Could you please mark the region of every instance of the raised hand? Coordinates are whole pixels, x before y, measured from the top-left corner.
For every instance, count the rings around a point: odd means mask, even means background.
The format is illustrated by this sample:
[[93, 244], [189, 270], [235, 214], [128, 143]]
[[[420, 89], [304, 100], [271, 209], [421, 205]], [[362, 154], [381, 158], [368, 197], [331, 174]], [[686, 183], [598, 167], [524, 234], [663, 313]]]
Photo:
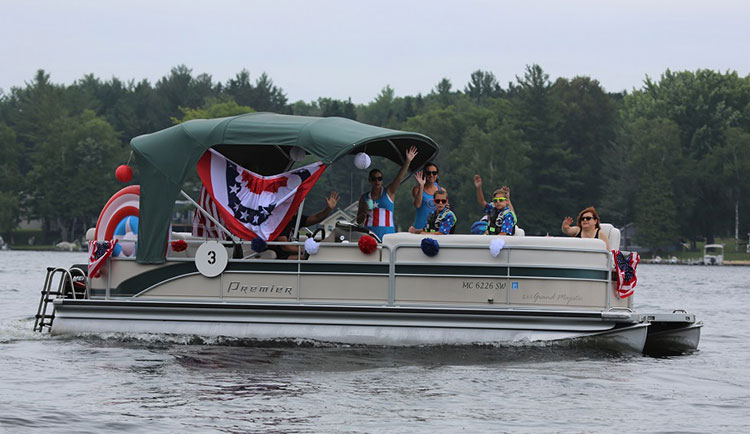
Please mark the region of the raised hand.
[[417, 183], [419, 185], [423, 188], [426, 182], [423, 171], [419, 171], [415, 172], [414, 176]]
[[406, 160], [410, 162], [415, 158], [418, 153], [418, 151], [416, 147], [414, 146], [412, 146], [407, 150], [406, 155]]
[[339, 196], [337, 192], [336, 191], [332, 191], [329, 196], [326, 200], [327, 205], [329, 209], [334, 209], [339, 200]]
[[475, 174], [474, 177], [474, 184], [476, 188], [480, 188], [482, 185], [482, 180], [479, 174]]
[[563, 227], [570, 227], [574, 221], [572, 217], [568, 216], [563, 220]]
[[507, 186], [503, 185], [500, 189], [503, 193], [504, 197], [506, 197], [509, 201], [510, 199], [510, 188]]

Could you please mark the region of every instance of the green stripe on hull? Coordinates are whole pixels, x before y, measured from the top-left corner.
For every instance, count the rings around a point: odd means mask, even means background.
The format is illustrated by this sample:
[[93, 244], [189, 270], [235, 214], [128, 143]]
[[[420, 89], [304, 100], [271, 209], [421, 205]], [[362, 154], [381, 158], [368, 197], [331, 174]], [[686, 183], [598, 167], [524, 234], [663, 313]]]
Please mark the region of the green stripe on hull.
[[301, 263], [301, 272], [330, 273], [353, 273], [358, 274], [362, 273], [379, 274], [387, 275], [389, 271], [389, 267], [388, 264], [379, 263], [369, 264], [344, 264], [346, 263], [331, 264]]
[[396, 274], [413, 274], [436, 275], [466, 275], [468, 276], [483, 275], [506, 277], [508, 273], [508, 267], [496, 266], [465, 266], [453, 265], [449, 266], [445, 265], [396, 265]]
[[510, 277], [536, 277], [559, 278], [607, 280], [608, 276], [607, 271], [596, 270], [574, 269], [544, 268], [516, 267], [511, 267], [510, 272]]
[[[430, 276], [445, 276], [449, 275], [468, 276], [495, 276], [499, 278], [561, 278], [607, 280], [607, 272], [599, 270], [519, 267], [460, 265], [415, 265], [395, 265], [396, 275], [408, 274]], [[125, 280], [110, 292], [113, 297], [131, 297], [146, 289], [168, 280], [191, 274], [196, 274], [197, 270], [193, 262], [181, 262], [145, 272]], [[299, 265], [302, 273], [326, 273], [373, 274], [388, 275], [389, 264], [381, 263], [365, 264], [323, 263], [306, 262]], [[228, 263], [225, 273], [242, 272], [276, 273], [297, 273], [298, 264], [294, 262], [277, 261], [279, 262], [232, 262]], [[105, 294], [103, 290], [93, 290], [92, 295], [101, 296]]]
[[607, 280], [607, 272], [599, 270], [548, 268], [516, 267], [510, 267], [510, 273], [508, 267], [498, 266], [479, 266], [471, 265], [467, 266], [457, 265], [444, 266], [436, 265], [396, 265], [396, 274], [435, 275], [433, 276], [449, 275], [474, 276], [478, 275], [517, 278], [535, 278], [533, 277], [588, 279]]

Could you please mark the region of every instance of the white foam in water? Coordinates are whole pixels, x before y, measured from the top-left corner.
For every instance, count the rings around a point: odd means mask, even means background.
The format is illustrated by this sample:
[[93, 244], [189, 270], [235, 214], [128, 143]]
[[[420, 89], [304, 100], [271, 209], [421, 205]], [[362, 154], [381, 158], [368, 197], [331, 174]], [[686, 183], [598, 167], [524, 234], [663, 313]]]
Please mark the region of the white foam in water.
[[45, 328], [45, 332], [37, 332], [33, 330], [34, 322], [33, 318], [29, 319], [18, 319], [4, 320], [0, 321], [0, 343], [7, 343], [20, 340], [39, 340], [52, 338], [52, 337]]

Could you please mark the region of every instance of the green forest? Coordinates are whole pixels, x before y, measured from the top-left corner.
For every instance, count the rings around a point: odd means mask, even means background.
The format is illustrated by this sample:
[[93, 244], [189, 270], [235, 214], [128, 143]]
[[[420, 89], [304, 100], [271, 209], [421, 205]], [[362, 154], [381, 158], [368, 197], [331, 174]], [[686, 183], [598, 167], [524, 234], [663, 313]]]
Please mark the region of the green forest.
[[[485, 196], [504, 184], [510, 186], [519, 224], [529, 234], [560, 235], [561, 219], [593, 204], [603, 220], [619, 227], [632, 223], [637, 229], [636, 242], [643, 247], [661, 250], [680, 243], [712, 242], [717, 237], [735, 237], [736, 224], [742, 240], [750, 230], [750, 79], [731, 71], [665, 71], [658, 79], [645, 77], [640, 88], [620, 93], [608, 93], [595, 78], [583, 76], [551, 80], [540, 65], [529, 65], [503, 86], [491, 71], [476, 70], [461, 84], [442, 79], [428, 93], [401, 97], [388, 85], [366, 105], [321, 96], [317, 100], [290, 102], [283, 89], [264, 73], [254, 78], [246, 69], [222, 84], [181, 64], [156, 82], [98, 78], [89, 74], [68, 85], [54, 83], [47, 71], [39, 70], [25, 85], [0, 92], [0, 235], [11, 241], [20, 222], [39, 218], [43, 223], [43, 238], [50, 243], [81, 238], [88, 227], [94, 226], [103, 205], [123, 185], [114, 180], [115, 167], [128, 161], [130, 139], [188, 120], [263, 111], [310, 116], [339, 116], [374, 125], [423, 133], [439, 143], [440, 184], [447, 188], [452, 208], [458, 217], [457, 233], [466, 233], [482, 212], [477, 204], [472, 179], [476, 172], [482, 176]], [[357, 170], [349, 161], [329, 167], [307, 201], [313, 213], [324, 205], [323, 196], [336, 189], [343, 196], [339, 206], [345, 207], [367, 189], [366, 172]], [[396, 223], [403, 231], [411, 224], [414, 214], [410, 192], [415, 181], [407, 180], [396, 195]], [[372, 166], [382, 168], [387, 181], [398, 171], [393, 163], [375, 160]], [[197, 197], [196, 176], [187, 191]]]

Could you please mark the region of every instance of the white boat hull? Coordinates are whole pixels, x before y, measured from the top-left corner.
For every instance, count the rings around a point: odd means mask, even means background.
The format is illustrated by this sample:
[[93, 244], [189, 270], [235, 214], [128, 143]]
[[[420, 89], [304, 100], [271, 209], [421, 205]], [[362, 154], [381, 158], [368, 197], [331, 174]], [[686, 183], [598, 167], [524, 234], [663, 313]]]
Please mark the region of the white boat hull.
[[586, 312], [496, 309], [459, 309], [424, 307], [324, 306], [273, 305], [263, 304], [189, 303], [129, 301], [59, 300], [55, 303], [56, 316], [51, 332], [55, 334], [75, 334], [96, 332], [147, 333], [162, 333], [207, 336], [226, 336], [264, 340], [283, 339], [300, 339], [334, 343], [376, 345], [418, 345], [519, 343], [595, 337], [600, 342], [608, 342], [620, 350], [641, 352], [645, 343], [647, 324], [619, 322], [603, 318], [600, 312]]

